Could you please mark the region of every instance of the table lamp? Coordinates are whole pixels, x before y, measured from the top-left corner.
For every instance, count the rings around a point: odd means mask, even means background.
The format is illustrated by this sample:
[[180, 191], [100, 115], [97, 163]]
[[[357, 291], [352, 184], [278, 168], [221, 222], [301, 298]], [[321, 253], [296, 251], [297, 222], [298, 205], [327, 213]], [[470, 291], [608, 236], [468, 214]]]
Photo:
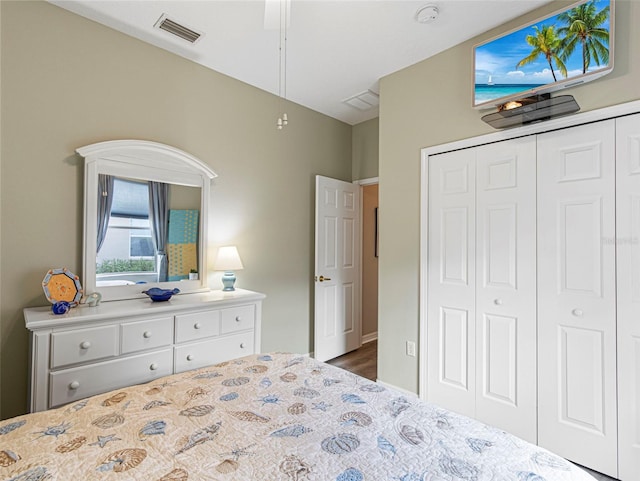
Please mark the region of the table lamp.
[[234, 285], [236, 278], [234, 271], [243, 269], [243, 265], [237, 250], [236, 246], [225, 246], [219, 248], [217, 254], [214, 264], [214, 270], [221, 271], [225, 271], [222, 277], [223, 291], [235, 291]]

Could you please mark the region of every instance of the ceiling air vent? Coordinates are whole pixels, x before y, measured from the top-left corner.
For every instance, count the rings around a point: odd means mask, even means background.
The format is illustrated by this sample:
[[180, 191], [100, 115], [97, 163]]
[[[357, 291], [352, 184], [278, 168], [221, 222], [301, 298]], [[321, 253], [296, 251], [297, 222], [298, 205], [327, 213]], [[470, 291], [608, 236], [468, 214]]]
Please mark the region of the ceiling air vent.
[[352, 107], [362, 111], [366, 111], [379, 106], [379, 95], [369, 89], [356, 95], [343, 100], [342, 102]]
[[158, 20], [154, 26], [155, 27], [165, 31], [191, 43], [196, 43], [203, 34], [185, 26], [167, 17], [164, 13]]

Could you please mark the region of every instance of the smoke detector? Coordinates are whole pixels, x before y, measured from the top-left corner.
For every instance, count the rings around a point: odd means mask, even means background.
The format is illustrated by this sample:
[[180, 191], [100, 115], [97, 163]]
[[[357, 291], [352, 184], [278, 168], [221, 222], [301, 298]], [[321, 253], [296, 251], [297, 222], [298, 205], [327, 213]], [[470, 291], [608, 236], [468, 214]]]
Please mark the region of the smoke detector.
[[430, 23], [436, 20], [439, 15], [439, 9], [436, 5], [430, 4], [422, 7], [418, 9], [415, 15], [415, 19], [417, 22], [425, 24]]

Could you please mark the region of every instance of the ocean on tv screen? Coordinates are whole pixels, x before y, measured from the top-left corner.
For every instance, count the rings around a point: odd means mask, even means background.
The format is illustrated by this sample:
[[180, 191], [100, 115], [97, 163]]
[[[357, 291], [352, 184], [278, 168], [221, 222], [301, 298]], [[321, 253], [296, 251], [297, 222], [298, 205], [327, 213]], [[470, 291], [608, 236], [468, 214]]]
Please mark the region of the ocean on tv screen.
[[505, 97], [515, 95], [521, 92], [525, 92], [543, 85], [545, 84], [497, 84], [491, 85], [475, 84], [475, 103], [478, 104]]

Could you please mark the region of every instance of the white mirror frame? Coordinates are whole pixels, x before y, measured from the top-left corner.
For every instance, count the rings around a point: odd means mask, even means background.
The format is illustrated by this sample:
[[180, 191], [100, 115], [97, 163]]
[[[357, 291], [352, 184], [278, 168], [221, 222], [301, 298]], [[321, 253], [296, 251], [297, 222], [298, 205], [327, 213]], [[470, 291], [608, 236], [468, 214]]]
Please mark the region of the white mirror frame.
[[104, 301], [147, 297], [141, 291], [154, 287], [170, 289], [177, 287], [183, 293], [208, 290], [206, 235], [208, 231], [208, 211], [211, 180], [218, 176], [207, 165], [195, 157], [174, 147], [150, 141], [132, 140], [116, 140], [97, 143], [78, 148], [76, 152], [85, 159], [83, 270], [83, 285], [85, 293], [89, 294], [97, 291], [96, 280], [97, 206], [98, 174], [105, 174], [145, 181], [153, 181], [201, 188], [200, 223], [199, 229], [198, 260], [199, 280], [188, 280], [120, 286], [100, 286], [99, 291]]

